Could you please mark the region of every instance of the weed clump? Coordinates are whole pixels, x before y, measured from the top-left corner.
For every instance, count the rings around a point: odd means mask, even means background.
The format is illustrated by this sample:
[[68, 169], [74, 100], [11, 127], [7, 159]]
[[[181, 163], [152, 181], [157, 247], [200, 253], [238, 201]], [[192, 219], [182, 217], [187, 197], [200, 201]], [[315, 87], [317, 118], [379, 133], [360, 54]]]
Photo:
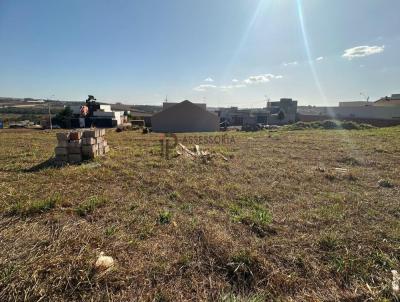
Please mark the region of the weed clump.
[[106, 203], [106, 200], [97, 196], [92, 196], [78, 206], [75, 211], [76, 211], [77, 214], [82, 217], [87, 216], [87, 215], [92, 213], [95, 209]]
[[382, 179], [378, 181], [378, 185], [381, 187], [386, 188], [393, 188], [394, 186], [394, 184], [390, 181], [386, 179]]
[[61, 196], [57, 194], [55, 195], [50, 197], [46, 199], [40, 200], [34, 200], [34, 201], [23, 204], [21, 202], [17, 202], [17, 203], [11, 206], [7, 212], [8, 215], [31, 216], [47, 212], [56, 207], [56, 205], [60, 203], [61, 201]]
[[332, 251], [338, 248], [339, 242], [337, 238], [334, 236], [329, 234], [324, 236], [323, 236], [319, 239], [318, 244], [319, 248], [324, 251]]
[[230, 212], [233, 222], [237, 222], [249, 226], [251, 230], [259, 236], [264, 237], [268, 233], [276, 233], [273, 229], [269, 227], [272, 221], [272, 215], [268, 209], [262, 205], [261, 200], [257, 198], [256, 199], [250, 198], [241, 198], [237, 204], [231, 205]]
[[180, 196], [179, 192], [175, 191], [171, 192], [169, 195], [169, 199], [173, 201], [175, 201], [179, 199], [180, 197]]
[[332, 181], [336, 179], [336, 175], [333, 173], [327, 173], [326, 175], [325, 173], [325, 178], [329, 180], [330, 181]]
[[341, 163], [353, 166], [360, 166], [361, 164], [361, 162], [357, 159], [353, 157], [349, 156], [346, 156], [337, 160], [340, 164]]
[[162, 212], [159, 215], [159, 219], [158, 219], [160, 224], [169, 224], [171, 222], [172, 214], [168, 211], [167, 210]]
[[289, 130], [306, 130], [311, 129], [332, 130], [338, 129], [351, 130], [359, 130], [370, 129], [375, 128], [371, 125], [362, 123], [358, 123], [351, 121], [326, 120], [322, 121], [308, 122], [297, 122], [291, 125], [285, 126], [284, 129]]
[[262, 302], [267, 301], [267, 297], [263, 294], [255, 294], [247, 296], [245, 296], [237, 295], [233, 293], [228, 293], [230, 294], [226, 294], [222, 295], [220, 301], [223, 302]]
[[231, 208], [231, 212], [232, 216], [234, 222], [238, 222], [250, 225], [256, 224], [257, 225], [265, 226], [271, 223], [272, 221], [272, 216], [270, 212], [266, 209], [261, 208], [256, 206], [252, 209], [237, 207], [236, 208], [235, 206]]
[[257, 257], [248, 250], [241, 250], [238, 252], [233, 254], [230, 258], [231, 261], [227, 264], [227, 272], [229, 277], [234, 285], [240, 285], [241, 287], [250, 288], [259, 270], [261, 265], [258, 260]]
[[372, 126], [367, 124], [360, 124], [355, 122], [349, 121], [344, 121], [341, 123], [341, 127], [346, 130], [360, 130], [360, 128], [369, 129], [367, 128], [372, 128]]
[[116, 226], [112, 225], [114, 226], [107, 227], [105, 230], [105, 235], [107, 236], [111, 236], [115, 234], [117, 230]]

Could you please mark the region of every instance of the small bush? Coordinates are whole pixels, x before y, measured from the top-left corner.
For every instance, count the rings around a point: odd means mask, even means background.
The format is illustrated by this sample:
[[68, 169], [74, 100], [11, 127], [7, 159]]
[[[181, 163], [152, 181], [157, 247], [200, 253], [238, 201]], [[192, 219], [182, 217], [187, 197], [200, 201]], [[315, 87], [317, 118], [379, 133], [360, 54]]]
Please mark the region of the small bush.
[[343, 129], [348, 130], [358, 130], [360, 129], [360, 125], [354, 122], [350, 121], [343, 121], [341, 126], [342, 126]]
[[286, 126], [286, 129], [291, 130], [303, 130], [311, 128], [311, 124], [309, 123], [303, 122], [299, 121], [301, 122], [298, 122], [288, 126]]
[[321, 123], [323, 129], [336, 129], [340, 128], [340, 122], [329, 120], [325, 120], [327, 121], [323, 121], [322, 124]]

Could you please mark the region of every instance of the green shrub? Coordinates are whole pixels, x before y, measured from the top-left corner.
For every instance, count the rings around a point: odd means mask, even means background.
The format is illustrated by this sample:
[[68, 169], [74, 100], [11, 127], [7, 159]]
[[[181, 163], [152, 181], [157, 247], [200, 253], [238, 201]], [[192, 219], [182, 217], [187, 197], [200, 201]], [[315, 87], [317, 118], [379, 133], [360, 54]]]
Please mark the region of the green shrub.
[[235, 205], [231, 206], [231, 216], [234, 222], [238, 222], [243, 223], [247, 225], [250, 225], [262, 227], [269, 225], [272, 221], [272, 215], [269, 210], [260, 205], [256, 204], [249, 204], [245, 205], [240, 203], [239, 205]]
[[159, 214], [159, 223], [162, 224], [166, 224], [170, 223], [172, 216], [172, 214], [168, 211], [163, 211], [163, 212]]
[[327, 129], [336, 129], [340, 128], [340, 122], [335, 121], [331, 120], [326, 120], [321, 123], [322, 127], [322, 128]]
[[360, 129], [360, 125], [354, 122], [350, 121], [343, 121], [341, 125], [342, 128], [346, 130], [358, 130]]
[[334, 129], [355, 130], [361, 130], [375, 128], [372, 126], [367, 124], [352, 122], [354, 121], [344, 121], [330, 120], [326, 120], [324, 121], [304, 122], [300, 121], [291, 125], [286, 126], [285, 129], [290, 130], [296, 130], [317, 129], [321, 129], [330, 130]]

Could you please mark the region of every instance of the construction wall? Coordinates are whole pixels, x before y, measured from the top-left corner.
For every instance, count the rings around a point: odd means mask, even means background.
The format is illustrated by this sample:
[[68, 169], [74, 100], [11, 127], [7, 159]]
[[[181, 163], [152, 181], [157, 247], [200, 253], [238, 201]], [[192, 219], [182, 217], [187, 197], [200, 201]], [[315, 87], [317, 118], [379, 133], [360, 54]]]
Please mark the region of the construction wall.
[[332, 118], [353, 118], [374, 119], [393, 120], [400, 119], [400, 106], [396, 107], [361, 106], [359, 107], [326, 107], [321, 111], [323, 116], [324, 115], [328, 116]]

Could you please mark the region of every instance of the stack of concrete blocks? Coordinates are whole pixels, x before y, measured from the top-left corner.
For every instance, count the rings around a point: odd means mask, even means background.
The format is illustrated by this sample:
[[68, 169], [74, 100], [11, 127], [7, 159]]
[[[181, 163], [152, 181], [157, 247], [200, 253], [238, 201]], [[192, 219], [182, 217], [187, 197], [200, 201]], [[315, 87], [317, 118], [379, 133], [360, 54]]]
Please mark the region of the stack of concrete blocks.
[[98, 156], [109, 152], [109, 147], [104, 137], [105, 135], [105, 129], [90, 129], [92, 130], [78, 131], [74, 131], [67, 133], [57, 133], [58, 146], [55, 148], [56, 162], [62, 164], [66, 163], [75, 164], [82, 162], [84, 160], [92, 159]]
[[96, 156], [100, 156], [109, 152], [109, 147], [104, 137], [105, 135], [105, 129], [94, 129], [92, 130], [87, 130], [83, 132], [82, 145], [82, 155], [84, 159], [92, 159], [96, 157]]
[[56, 161], [59, 163], [78, 163], [82, 161], [82, 155], [81, 144], [82, 132], [76, 131], [77, 132], [61, 133], [57, 133], [57, 137], [58, 143], [57, 147], [55, 149]]

